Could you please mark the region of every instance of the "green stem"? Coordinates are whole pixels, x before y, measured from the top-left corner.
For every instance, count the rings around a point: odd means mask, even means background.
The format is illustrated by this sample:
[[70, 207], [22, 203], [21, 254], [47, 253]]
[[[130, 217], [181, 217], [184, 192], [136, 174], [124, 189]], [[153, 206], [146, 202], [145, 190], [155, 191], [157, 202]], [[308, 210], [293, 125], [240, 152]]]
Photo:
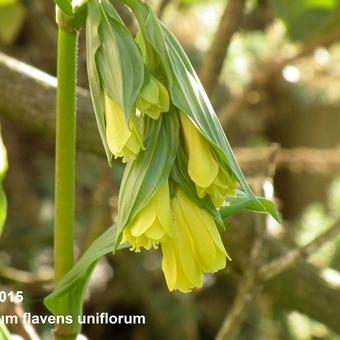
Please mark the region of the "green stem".
[[[72, 267], [74, 263], [74, 251], [73, 247], [74, 235], [75, 195], [75, 155], [76, 115], [76, 82], [77, 60], [77, 49], [78, 33], [72, 33], [59, 26], [58, 31], [58, 55], [57, 74], [58, 78], [57, 101], [56, 153], [55, 184], [55, 219], [54, 242], [54, 253], [55, 281], [56, 286], [64, 276]], [[57, 325], [55, 329], [55, 340], [76, 339], [75, 331], [77, 324], [72, 325]]]

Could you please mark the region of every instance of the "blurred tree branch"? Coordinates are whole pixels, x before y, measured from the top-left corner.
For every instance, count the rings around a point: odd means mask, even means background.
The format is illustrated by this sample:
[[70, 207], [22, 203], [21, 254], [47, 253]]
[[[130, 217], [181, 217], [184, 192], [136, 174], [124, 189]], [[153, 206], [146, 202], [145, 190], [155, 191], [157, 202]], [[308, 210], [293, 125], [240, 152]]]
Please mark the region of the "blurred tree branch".
[[[265, 215], [256, 214], [258, 215], [254, 215], [254, 227], [255, 231], [254, 240], [252, 241], [248, 264], [244, 271], [242, 280], [237, 294], [230, 311], [226, 315], [216, 337], [216, 340], [232, 340], [237, 336], [243, 323], [248, 311], [248, 307], [257, 295], [261, 288], [258, 278], [258, 273], [260, 268], [265, 261], [264, 257], [265, 253], [264, 241], [267, 235], [267, 226], [268, 220]], [[273, 197], [267, 197], [264, 188], [265, 183], [269, 180], [271, 181], [275, 174], [277, 166], [278, 153], [280, 149], [279, 145], [273, 144], [267, 157], [267, 166], [263, 170], [259, 187], [254, 190], [259, 195], [263, 195], [267, 198], [271, 199]]]
[[[55, 111], [56, 87], [57, 79], [33, 67], [0, 53], [0, 108], [1, 116], [29, 132], [36, 133], [46, 137], [49, 141], [53, 142], [55, 133]], [[95, 127], [95, 120], [92, 110], [92, 106], [88, 91], [78, 88], [78, 100], [77, 104], [79, 113], [78, 118], [78, 125], [77, 144], [79, 149], [83, 151], [87, 151], [99, 154], [103, 153], [100, 139]]]
[[32, 325], [27, 322], [25, 322], [23, 317], [25, 312], [22, 303], [15, 303], [7, 302], [2, 309], [1, 314], [15, 316], [19, 319], [17, 323], [10, 323], [9, 328], [13, 333], [20, 337], [19, 338], [27, 340], [40, 340], [40, 338], [35, 330]]
[[218, 81], [231, 40], [234, 34], [240, 26], [243, 17], [245, 6], [245, 0], [228, 0], [226, 6], [218, 27], [200, 72], [200, 78], [205, 89], [209, 96], [211, 95]]
[[272, 23], [274, 19], [274, 15], [271, 4], [271, 0], [257, 0], [255, 7], [248, 13], [246, 15], [242, 21], [242, 26], [240, 27], [251, 31], [256, 30], [264, 30]]
[[1, 264], [0, 267], [0, 278], [4, 279], [25, 285], [32, 286], [38, 286], [46, 284], [49, 284], [53, 283], [53, 270], [46, 270], [36, 273], [32, 273], [25, 271], [20, 270]]
[[[55, 128], [55, 104], [56, 79], [26, 64], [0, 53], [0, 86], [2, 90], [0, 94], [0, 116], [27, 132], [38, 134], [52, 144], [54, 140]], [[299, 148], [295, 149], [280, 149], [278, 154], [277, 167], [299, 172], [304, 171], [325, 174], [334, 174], [340, 170], [340, 153], [338, 149], [327, 149], [323, 150], [307, 148]], [[78, 88], [78, 127], [77, 144], [78, 150], [103, 156], [104, 154], [97, 129], [88, 90]], [[250, 175], [256, 175], [268, 167], [268, 158], [271, 148], [259, 148], [255, 153], [253, 148], [234, 148], [239, 162], [244, 171]]]
[[337, 222], [323, 233], [317, 237], [309, 243], [304, 246], [291, 250], [287, 253], [280, 257], [275, 259], [268, 263], [263, 265], [259, 269], [258, 275], [260, 280], [265, 281], [269, 280], [287, 270], [293, 266], [302, 259], [306, 259], [312, 255], [320, 248], [326, 243], [330, 241], [335, 239], [340, 233], [340, 222]]
[[244, 273], [240, 286], [231, 310], [227, 314], [217, 335], [215, 340], [232, 340], [237, 335], [246, 315], [249, 305], [253, 300], [257, 292], [257, 282], [256, 280], [258, 268], [262, 259], [263, 242], [265, 230], [263, 220], [263, 216], [257, 214], [255, 217], [256, 227], [255, 238], [253, 242], [249, 258], [249, 264]]
[[328, 34], [320, 35], [305, 43], [297, 53], [291, 56], [284, 58], [276, 56], [270, 60], [262, 61], [261, 64], [253, 68], [252, 82], [245, 88], [242, 94], [231, 99], [221, 111], [219, 118], [222, 126], [226, 127], [232, 118], [245, 107], [249, 104], [248, 99], [254, 92], [260, 92], [268, 86], [272, 82], [273, 78], [277, 77], [285, 66], [292, 63], [301, 58], [308, 56], [314, 52], [317, 47], [329, 47], [340, 40], [340, 29], [337, 29], [326, 33]]
[[[302, 148], [286, 149], [279, 149], [277, 156], [277, 168], [283, 168], [295, 173], [303, 172], [326, 175], [333, 175], [340, 171], [340, 148], [327, 149]], [[267, 147], [260, 148], [256, 148], [256, 152], [254, 152], [254, 148], [235, 148], [235, 152], [238, 160], [245, 172], [251, 175], [262, 173], [264, 169], [268, 166], [268, 159], [271, 149]]]
[[[244, 270], [238, 293], [231, 309], [226, 316], [224, 321], [217, 335], [216, 340], [234, 339], [238, 332], [245, 317], [248, 306], [258, 294], [263, 290], [265, 282], [273, 279], [294, 266], [304, 259], [307, 259], [325, 244], [332, 240], [340, 234], [340, 223], [338, 222], [324, 232], [306, 245], [289, 251], [265, 264], [261, 264], [261, 257], [260, 251], [265, 231], [263, 228], [266, 222], [260, 220], [261, 216], [257, 216], [256, 225], [256, 237], [250, 255], [249, 262]], [[339, 333], [339, 328], [334, 329], [335, 321], [333, 316], [329, 321], [331, 323], [326, 325]], [[324, 309], [321, 309], [320, 317]], [[309, 314], [306, 309], [305, 313], [310, 316]], [[258, 226], [262, 223], [262, 228]]]
[[[268, 280], [258, 282], [264, 294], [269, 294], [275, 303], [280, 304], [288, 310], [295, 310], [305, 314], [313, 319], [323, 323], [336, 333], [340, 334], [340, 325], [338, 321], [338, 314], [337, 307], [340, 302], [340, 288], [338, 284], [333, 284], [322, 276], [322, 270], [311, 264], [306, 262], [303, 258], [299, 257], [299, 261], [295, 262], [295, 265]], [[251, 249], [254, 233], [251, 223], [243, 221], [241, 229], [238, 223], [230, 224], [227, 242], [227, 247], [233, 260], [232, 265], [234, 270], [239, 273], [245, 273], [249, 265], [249, 255], [246, 249]], [[268, 254], [269, 258], [278, 259], [290, 252], [292, 247], [284, 241], [276, 239], [267, 234], [264, 241], [264, 248]]]
[[173, 1], [171, 0], [161, 0], [161, 1], [158, 8], [157, 13], [158, 17], [161, 18], [163, 17], [166, 7]]

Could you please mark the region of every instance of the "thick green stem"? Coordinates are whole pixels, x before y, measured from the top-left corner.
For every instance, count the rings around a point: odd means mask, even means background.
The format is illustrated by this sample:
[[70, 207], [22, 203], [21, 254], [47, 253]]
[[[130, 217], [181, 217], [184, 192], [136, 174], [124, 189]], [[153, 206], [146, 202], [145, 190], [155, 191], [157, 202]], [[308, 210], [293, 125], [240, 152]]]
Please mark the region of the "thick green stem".
[[[55, 219], [54, 242], [54, 253], [55, 281], [57, 285], [63, 277], [72, 267], [74, 263], [74, 226], [75, 204], [75, 163], [76, 119], [76, 82], [77, 60], [77, 47], [78, 33], [67, 32], [64, 28], [59, 26], [58, 33], [58, 59], [57, 72], [58, 78], [57, 101], [57, 119], [56, 140], [55, 195]], [[58, 325], [55, 329], [55, 340], [76, 339], [75, 331], [77, 324], [72, 325]]]

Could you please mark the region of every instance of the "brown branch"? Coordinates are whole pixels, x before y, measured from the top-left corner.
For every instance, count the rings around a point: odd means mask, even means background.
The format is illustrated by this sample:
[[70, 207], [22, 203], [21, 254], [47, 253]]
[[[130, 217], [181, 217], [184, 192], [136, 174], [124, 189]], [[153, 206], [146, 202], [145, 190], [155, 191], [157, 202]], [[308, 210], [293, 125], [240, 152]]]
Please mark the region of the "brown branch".
[[19, 322], [15, 323], [11, 323], [8, 328], [10, 329], [11, 333], [13, 333], [20, 336], [21, 337], [26, 340], [40, 340], [40, 338], [36, 332], [32, 325], [25, 322], [23, 317], [25, 312], [21, 303], [14, 303], [8, 302], [4, 304], [3, 309], [4, 309], [1, 314], [12, 316], [16, 316]]
[[[217, 335], [216, 340], [234, 339], [238, 333], [246, 314], [249, 305], [257, 295], [264, 288], [263, 283], [271, 280], [296, 265], [301, 260], [306, 259], [327, 242], [333, 239], [340, 234], [340, 222], [336, 223], [330, 228], [306, 245], [300, 248], [291, 250], [287, 253], [276, 258], [267, 264], [261, 265], [261, 254], [260, 250], [262, 249], [265, 231], [265, 220], [259, 220], [260, 216], [257, 216], [256, 225], [256, 236], [249, 259], [245, 259], [247, 263], [244, 272], [243, 278], [235, 300], [231, 309], [227, 315]], [[278, 146], [274, 145], [267, 159], [267, 175], [273, 177], [276, 169], [279, 151]]]
[[32, 273], [20, 270], [10, 267], [4, 265], [0, 265], [0, 276], [4, 279], [25, 285], [37, 285], [48, 284], [53, 282], [53, 271], [47, 271], [35, 273]]
[[215, 340], [233, 340], [237, 335], [242, 324], [246, 316], [248, 309], [248, 307], [257, 294], [257, 272], [260, 262], [263, 245], [263, 239], [265, 231], [264, 226], [263, 216], [257, 214], [255, 218], [256, 226], [256, 236], [252, 246], [251, 252], [249, 258], [249, 264], [242, 278], [242, 281], [231, 310], [227, 314], [217, 335]]
[[[56, 78], [49, 75], [33, 67], [0, 53], [0, 114], [9, 121], [28, 132], [36, 133], [49, 140], [53, 146], [55, 133], [55, 118]], [[78, 99], [77, 104], [79, 112], [77, 126], [77, 145], [79, 150], [92, 152], [98, 154], [103, 154], [103, 150], [99, 136], [95, 126], [96, 124], [88, 91], [82, 89], [78, 89]]]
[[232, 308], [225, 318], [219, 331], [215, 339], [218, 340], [230, 340], [234, 339], [238, 332], [241, 325], [244, 320], [249, 305], [253, 300], [256, 294], [255, 286], [256, 287], [253, 275], [246, 275], [242, 279], [242, 284], [241, 284], [234, 302]]
[[[340, 223], [338, 222], [315, 239], [303, 247], [286, 251], [282, 249], [283, 244], [268, 238], [266, 240], [265, 249], [271, 252], [279, 252], [280, 255], [270, 262], [261, 266], [254, 266], [254, 255], [259, 265], [260, 254], [258, 250], [256, 252], [256, 240], [254, 244], [250, 259], [243, 255], [244, 260], [242, 265], [244, 274], [237, 296], [231, 310], [226, 317], [216, 338], [217, 340], [230, 339], [234, 339], [237, 334], [246, 314], [247, 308], [256, 295], [263, 290], [271, 295], [273, 299], [286, 306], [290, 309], [296, 309], [324, 323], [333, 330], [339, 333], [340, 329], [338, 324], [335, 310], [329, 313], [329, 308], [324, 303], [323, 298], [328, 298], [332, 295], [335, 299], [340, 300], [340, 290], [333, 287], [331, 288], [328, 283], [321, 278], [316, 268], [301, 261], [306, 259], [327, 242], [333, 239], [340, 234]], [[273, 147], [270, 154], [267, 153], [267, 163], [274, 165], [267, 167], [268, 175], [274, 175], [275, 171], [275, 166], [278, 164], [279, 148]], [[239, 247], [239, 244], [243, 244], [243, 249], [247, 249], [248, 245], [238, 239], [233, 238], [232, 246]], [[296, 265], [292, 273], [287, 271]]]
[[262, 266], [259, 270], [259, 279], [262, 281], [266, 281], [271, 279], [292, 267], [292, 266], [296, 265], [299, 260], [307, 258], [320, 248], [326, 243], [332, 240], [340, 234], [340, 222], [337, 222], [330, 228], [306, 245], [300, 248], [290, 250], [290, 251], [281, 257], [277, 258], [266, 264]]
[[[298, 148], [292, 149], [279, 149], [277, 156], [277, 167], [281, 169], [286, 169], [292, 172], [305, 172], [313, 174], [332, 175], [340, 171], [340, 148], [328, 149]], [[264, 148], [235, 148], [236, 155], [242, 169], [249, 175], [255, 175], [263, 172], [268, 167], [268, 156], [270, 153], [270, 148], [266, 147]]]
[[[222, 126], [226, 127], [231, 119], [244, 107], [248, 106], [248, 99], [254, 91], [261, 92], [261, 89], [265, 88], [272, 79], [278, 75], [286, 65], [290, 64], [301, 58], [308, 56], [314, 52], [316, 48], [321, 46], [325, 47], [329, 47], [340, 40], [340, 28], [327, 33], [327, 34], [318, 36], [312, 40], [308, 41], [296, 54], [282, 59], [280, 56], [275, 56], [273, 59], [265, 61], [253, 68], [254, 70], [252, 81], [242, 94], [234, 98], [224, 106], [219, 117]], [[262, 66], [266, 64], [266, 68]]]
[[226, 7], [213, 40], [201, 69], [200, 76], [203, 85], [209, 95], [211, 95], [218, 81], [231, 40], [234, 34], [240, 25], [243, 16], [246, 0], [228, 0]]
[[157, 13], [158, 17], [161, 18], [163, 17], [166, 7], [173, 1], [171, 0], [161, 0], [161, 1], [158, 8]]
[[330, 30], [325, 34], [324, 34], [317, 36], [313, 39], [308, 41], [299, 52], [291, 57], [289, 57], [282, 62], [281, 63], [281, 69], [288, 64], [293, 62], [296, 60], [309, 55], [313, 53], [317, 48], [321, 46], [327, 48], [339, 41], [340, 37], [340, 29], [336, 29], [334, 30]]
[[[254, 218], [255, 226], [255, 236], [249, 257], [248, 264], [245, 270], [236, 298], [230, 311], [226, 316], [216, 337], [216, 340], [231, 340], [236, 337], [247, 314], [248, 307], [262, 288], [259, 284], [258, 276], [258, 272], [262, 262], [263, 258], [264, 240], [266, 235], [267, 225], [266, 226], [267, 221], [266, 216], [257, 214]], [[272, 178], [275, 174], [277, 166], [277, 157], [280, 149], [278, 144], [274, 144], [270, 147], [270, 151], [267, 155], [267, 167], [263, 173], [263, 177], [261, 181], [261, 187], [256, 190], [257, 194], [265, 195], [263, 187], [266, 180]]]
[[[296, 310], [324, 324], [336, 333], [340, 334], [340, 325], [338, 321], [338, 306], [340, 303], [340, 287], [331, 284], [321, 276], [321, 270], [313, 265], [301, 260], [293, 267], [269, 280], [264, 283], [262, 288], [263, 294], [269, 295], [275, 304], [280, 304], [288, 310]], [[231, 263], [235, 271], [239, 273], [243, 273], [247, 270], [249, 258], [246, 251], [251, 247], [253, 237], [253, 233], [251, 227], [242, 221], [242, 229], [235, 219], [233, 224], [229, 226], [228, 238], [226, 238], [227, 248], [233, 260]], [[275, 239], [267, 235], [264, 241], [264, 247], [270, 258], [278, 258], [290, 251], [291, 247], [283, 241]], [[332, 304], [328, 303], [332, 300]]]
[[295, 267], [295, 268], [282, 274], [269, 281], [264, 288], [264, 292], [270, 295], [274, 304], [279, 304], [287, 310], [294, 310], [304, 314], [313, 319], [319, 321], [338, 334], [340, 333], [339, 314], [338, 305], [340, 301], [340, 289], [331, 285], [330, 282], [322, 278], [321, 271], [313, 266], [305, 263], [304, 265]]
[[[26, 64], [0, 53], [0, 116], [27, 132], [38, 134], [53, 145], [55, 133], [55, 90], [56, 79]], [[278, 154], [277, 167], [299, 172], [308, 172], [327, 175], [337, 173], [340, 169], [340, 149], [325, 149], [299, 148], [297, 149], [281, 149]], [[103, 156], [104, 153], [97, 129], [88, 90], [78, 89], [78, 107], [77, 146], [78, 150]], [[263, 174], [268, 165], [268, 156], [271, 152], [271, 148], [259, 148], [255, 153], [253, 148], [235, 148], [236, 156], [243, 170], [252, 175]]]

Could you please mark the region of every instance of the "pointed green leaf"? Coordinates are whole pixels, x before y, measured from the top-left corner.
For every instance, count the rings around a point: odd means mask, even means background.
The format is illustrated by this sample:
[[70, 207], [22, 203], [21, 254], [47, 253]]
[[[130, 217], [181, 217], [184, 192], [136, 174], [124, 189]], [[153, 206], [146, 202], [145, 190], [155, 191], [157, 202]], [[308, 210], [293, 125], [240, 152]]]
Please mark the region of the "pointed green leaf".
[[102, 19], [99, 28], [99, 33], [101, 41], [101, 45], [98, 50], [96, 58], [104, 91], [118, 104], [128, 119], [134, 107], [135, 102], [142, 87], [144, 80], [144, 66], [142, 57], [138, 48], [134, 40], [125, 26], [114, 8], [108, 0], [101, 0], [102, 6], [99, 6], [102, 14]]
[[105, 126], [104, 97], [104, 92], [117, 103], [124, 113], [128, 121], [134, 108], [135, 102], [143, 84], [144, 78], [144, 67], [142, 58], [137, 45], [114, 8], [108, 0], [103, 0], [99, 2], [92, 0], [88, 2], [87, 32], [86, 34], [87, 40], [87, 62], [89, 82], [97, 123], [107, 156], [110, 163], [112, 157], [106, 141]]
[[72, 0], [71, 3], [72, 8], [72, 12], [74, 13], [78, 11], [79, 11], [80, 8], [86, 4], [88, 0]]
[[230, 217], [236, 214], [245, 209], [250, 211], [262, 213], [269, 213], [277, 222], [281, 223], [281, 217], [274, 203], [267, 199], [263, 197], [257, 197], [257, 201], [255, 201], [251, 198], [244, 192], [238, 191], [236, 196], [227, 196], [225, 199], [227, 206], [221, 208], [219, 211], [220, 214], [223, 219]]
[[109, 163], [111, 164], [112, 159], [112, 155], [110, 151], [106, 140], [104, 106], [104, 101], [103, 92], [101, 88], [99, 76], [96, 63], [96, 55], [101, 43], [99, 36], [99, 27], [101, 20], [101, 13], [99, 8], [94, 0], [90, 0], [88, 3], [88, 13], [86, 25], [86, 45], [87, 67], [88, 76], [90, 92], [91, 92], [92, 102], [94, 107], [97, 124], [99, 131]]
[[3, 340], [8, 340], [12, 339], [11, 335], [8, 330], [6, 326], [1, 321], [0, 324], [0, 339]]
[[256, 202], [256, 198], [246, 181], [238, 164], [225, 134], [222, 128], [211, 104], [185, 52], [177, 40], [173, 35], [159, 20], [151, 8], [147, 5], [134, 0], [124, 1], [129, 5], [136, 15], [140, 25], [144, 39], [157, 52], [162, 63], [166, 74], [170, 89], [172, 100], [175, 106], [189, 116], [191, 120], [215, 149], [223, 164], [230, 168], [236, 178], [237, 178], [243, 189]]
[[68, 0], [55, 0], [55, 2], [60, 9], [66, 14], [70, 16], [72, 16], [73, 13], [72, 8], [71, 2]]
[[85, 253], [75, 265], [70, 272], [68, 272], [56, 288], [54, 292], [45, 298], [44, 302], [47, 308], [55, 315], [70, 315], [75, 318], [82, 314], [83, 299], [86, 288], [92, 273], [99, 259], [113, 250], [116, 243], [116, 225], [113, 225], [94, 241]]

